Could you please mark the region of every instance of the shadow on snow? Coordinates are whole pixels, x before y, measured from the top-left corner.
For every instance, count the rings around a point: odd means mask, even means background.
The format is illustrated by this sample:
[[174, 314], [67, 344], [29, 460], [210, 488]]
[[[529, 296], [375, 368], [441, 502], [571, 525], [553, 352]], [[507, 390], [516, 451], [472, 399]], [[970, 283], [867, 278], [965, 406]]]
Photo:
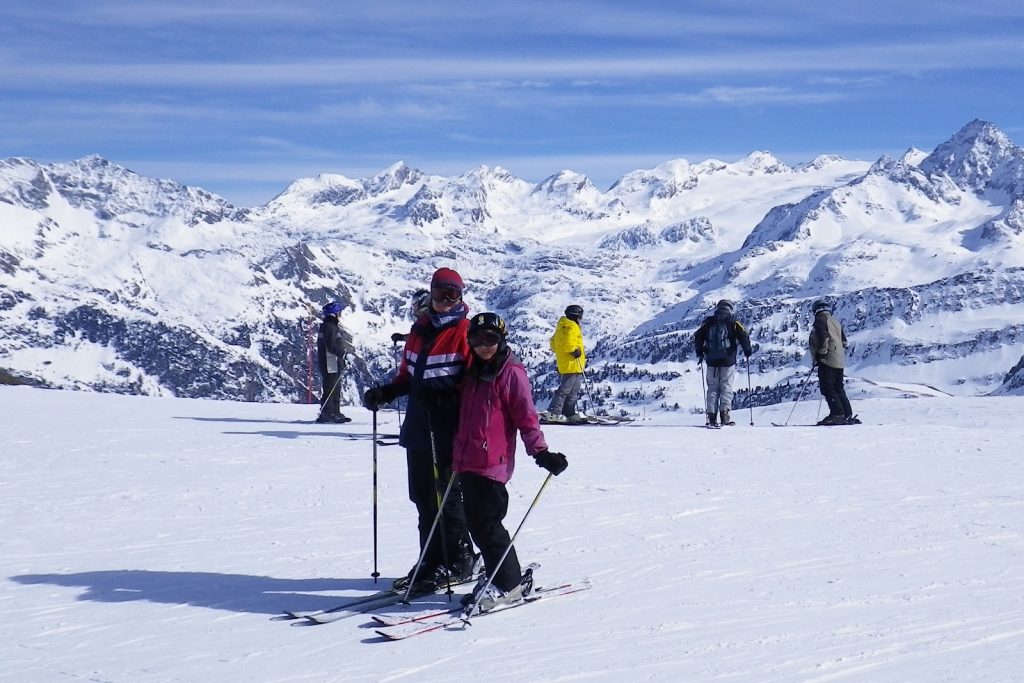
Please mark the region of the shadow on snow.
[[[48, 585], [85, 588], [77, 600], [114, 603], [135, 601], [204, 607], [233, 612], [279, 614], [286, 610], [307, 611], [331, 608], [351, 597], [338, 593], [345, 590], [377, 591], [390, 587], [392, 579], [379, 579], [375, 585], [372, 578], [350, 579], [325, 578], [291, 579], [220, 573], [132, 570], [125, 569], [59, 574], [29, 574], [10, 577], [12, 581], [26, 585]], [[316, 595], [320, 592], [332, 592], [328, 595]]]

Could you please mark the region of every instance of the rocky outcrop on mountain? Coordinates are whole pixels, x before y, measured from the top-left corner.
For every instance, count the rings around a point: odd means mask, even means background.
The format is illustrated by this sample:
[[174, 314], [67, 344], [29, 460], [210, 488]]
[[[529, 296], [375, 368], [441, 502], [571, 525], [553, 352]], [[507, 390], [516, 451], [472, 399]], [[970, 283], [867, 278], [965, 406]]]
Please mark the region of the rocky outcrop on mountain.
[[1001, 385], [993, 394], [998, 395], [1024, 395], [1024, 355], [1019, 360], [1005, 376]]

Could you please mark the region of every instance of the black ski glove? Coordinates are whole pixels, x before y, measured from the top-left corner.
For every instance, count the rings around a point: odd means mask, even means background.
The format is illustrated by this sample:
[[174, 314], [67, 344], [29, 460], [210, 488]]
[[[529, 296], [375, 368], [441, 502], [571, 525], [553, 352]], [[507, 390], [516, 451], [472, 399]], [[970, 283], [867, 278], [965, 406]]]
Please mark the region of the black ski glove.
[[566, 458], [563, 454], [556, 452], [551, 452], [547, 450], [543, 450], [534, 456], [537, 465], [547, 470], [556, 476], [562, 472], [569, 466]]
[[571, 354], [573, 358], [578, 359], [581, 357], [582, 353], [581, 349], [577, 348], [571, 352]]
[[373, 387], [365, 391], [363, 397], [364, 406], [371, 411], [377, 411], [382, 406], [392, 401], [398, 394], [391, 385]]
[[404, 342], [407, 335], [399, 332], [396, 332], [391, 335], [391, 339], [393, 343]]

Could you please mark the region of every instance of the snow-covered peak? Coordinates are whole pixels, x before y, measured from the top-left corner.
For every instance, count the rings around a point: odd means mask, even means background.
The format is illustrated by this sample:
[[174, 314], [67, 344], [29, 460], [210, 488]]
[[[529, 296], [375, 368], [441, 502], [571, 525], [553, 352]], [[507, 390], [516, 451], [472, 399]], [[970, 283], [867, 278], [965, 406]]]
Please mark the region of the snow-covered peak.
[[732, 170], [738, 173], [753, 175], [756, 174], [767, 174], [788, 173], [793, 171], [790, 167], [769, 152], [765, 151], [754, 151], [744, 158], [730, 165]]
[[698, 181], [694, 168], [687, 159], [674, 159], [661, 164], [653, 169], [636, 170], [626, 174], [616, 181], [609, 190], [609, 194], [619, 198], [629, 204], [648, 202], [653, 199], [668, 199], [696, 186]]
[[832, 154], [821, 154], [809, 162], [798, 166], [796, 170], [803, 172], [817, 171], [831, 165], [847, 161], [843, 156]]
[[1005, 190], [1018, 194], [1024, 189], [1024, 150], [1017, 146], [995, 125], [986, 121], [974, 120], [969, 123], [920, 162], [919, 167], [928, 175], [947, 174], [958, 186], [964, 189], [979, 192], [989, 188]]
[[499, 166], [495, 167], [490, 167], [486, 165], [480, 165], [470, 171], [458, 177], [455, 181], [464, 185], [482, 188], [510, 187], [516, 190], [529, 190], [533, 185], [519, 178], [509, 171]]
[[533, 192], [562, 197], [568, 197], [586, 193], [597, 192], [596, 188], [587, 176], [570, 170], [563, 170], [548, 177], [536, 185]]
[[312, 178], [305, 178], [294, 181], [279, 195], [272, 200], [267, 206], [271, 209], [297, 205], [312, 206], [326, 205], [343, 206], [366, 197], [361, 181], [353, 180], [343, 175], [325, 173]]
[[245, 211], [236, 208], [224, 199], [200, 188], [188, 187], [171, 180], [146, 177], [97, 155], [91, 155], [66, 164], [50, 164], [45, 170], [54, 188], [71, 206], [91, 209], [100, 219], [116, 219], [128, 225], [139, 225], [151, 219], [173, 217], [193, 226], [199, 222], [212, 223], [219, 220], [236, 218]]
[[919, 166], [922, 161], [928, 156], [928, 153], [915, 147], [910, 147], [901, 155], [900, 160], [903, 163], [908, 166]]
[[377, 195], [396, 190], [405, 185], [416, 185], [423, 177], [423, 173], [417, 169], [411, 168], [403, 161], [399, 161], [385, 169], [380, 173], [363, 181], [363, 187], [369, 195]]

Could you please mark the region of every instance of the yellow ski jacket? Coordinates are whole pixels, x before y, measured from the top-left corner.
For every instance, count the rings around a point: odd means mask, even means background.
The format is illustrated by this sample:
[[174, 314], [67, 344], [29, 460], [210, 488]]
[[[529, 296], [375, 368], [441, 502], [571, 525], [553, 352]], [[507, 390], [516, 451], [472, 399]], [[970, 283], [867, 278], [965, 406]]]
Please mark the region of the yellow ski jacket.
[[[556, 329], [550, 341], [550, 347], [555, 354], [559, 374], [583, 373], [586, 363], [586, 358], [582, 334], [579, 324], [563, 315], [557, 323]], [[574, 357], [573, 352], [578, 349], [580, 353], [578, 358]]]

